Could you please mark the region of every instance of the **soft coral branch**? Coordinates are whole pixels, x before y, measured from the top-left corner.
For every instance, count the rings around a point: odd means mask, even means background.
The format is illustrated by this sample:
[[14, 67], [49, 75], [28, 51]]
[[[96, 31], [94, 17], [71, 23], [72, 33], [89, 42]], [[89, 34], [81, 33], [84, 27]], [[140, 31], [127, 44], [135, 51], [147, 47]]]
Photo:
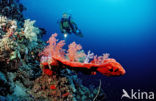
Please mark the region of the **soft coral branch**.
[[63, 49], [62, 48], [65, 44], [64, 40], [60, 41], [57, 43], [57, 38], [56, 40], [57, 35], [56, 32], [54, 35], [53, 33], [47, 42], [49, 45], [46, 47], [45, 48], [39, 55], [39, 56], [50, 57], [51, 57], [51, 58], [55, 56], [56, 58], [56, 56], [59, 57], [64, 57], [64, 53], [65, 54]]
[[57, 33], [53, 34], [52, 35], [47, 42], [48, 44], [49, 42], [49, 47], [47, 48], [50, 48], [50, 52], [51, 56], [62, 56], [65, 55], [61, 53], [63, 53], [63, 49], [62, 48], [65, 44], [64, 40], [61, 41], [57, 43], [57, 38], [56, 40], [57, 34], [55, 34]]
[[[80, 44], [76, 44], [75, 42], [71, 43], [68, 47], [67, 53], [65, 55], [65, 51], [61, 48], [63, 47], [65, 43], [64, 41], [59, 41], [57, 44], [57, 38], [56, 40], [57, 33], [53, 34], [47, 42], [49, 45], [45, 48], [43, 52], [42, 52], [39, 54], [45, 57], [42, 59], [41, 64], [45, 67], [50, 65], [56, 67], [56, 66], [61, 67], [65, 67], [71, 69], [76, 70], [87, 73], [88, 74], [96, 74], [96, 72], [99, 72], [103, 74], [103, 75], [110, 76], [117, 76], [125, 74], [125, 71], [123, 67], [114, 59], [108, 58], [109, 56], [109, 54], [103, 54], [103, 56], [96, 57], [98, 56], [96, 55], [95, 57], [93, 53], [88, 52], [88, 53], [87, 57], [85, 53], [81, 51], [82, 48]], [[86, 59], [83, 64], [77, 60], [82, 57], [86, 57]], [[93, 58], [94, 56], [94, 59], [90, 62], [89, 63], [89, 59]], [[64, 56], [66, 55], [69, 59], [66, 59]], [[49, 57], [51, 57], [50, 61], [45, 59], [49, 59]], [[44, 62], [47, 61], [49, 62]], [[52, 72], [47, 72], [50, 73]], [[46, 57], [48, 58], [45, 58]]]
[[69, 59], [71, 62], [78, 61], [79, 58], [85, 56], [85, 54], [81, 52], [79, 54], [78, 51], [79, 51], [83, 48], [82, 47], [80, 44], [76, 44], [75, 42], [71, 43], [68, 47], [67, 53], [68, 51], [67, 55]]

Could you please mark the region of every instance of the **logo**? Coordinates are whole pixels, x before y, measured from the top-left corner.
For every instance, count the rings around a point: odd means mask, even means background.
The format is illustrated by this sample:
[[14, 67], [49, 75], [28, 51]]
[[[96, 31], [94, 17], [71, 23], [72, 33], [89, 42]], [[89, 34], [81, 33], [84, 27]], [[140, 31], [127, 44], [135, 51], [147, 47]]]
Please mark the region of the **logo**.
[[154, 93], [155, 92], [148, 92], [142, 91], [139, 89], [136, 91], [133, 89], [132, 88], [130, 92], [128, 92], [124, 89], [122, 89], [123, 95], [122, 93], [121, 99], [125, 98], [130, 99], [142, 99], [153, 100], [155, 96]]

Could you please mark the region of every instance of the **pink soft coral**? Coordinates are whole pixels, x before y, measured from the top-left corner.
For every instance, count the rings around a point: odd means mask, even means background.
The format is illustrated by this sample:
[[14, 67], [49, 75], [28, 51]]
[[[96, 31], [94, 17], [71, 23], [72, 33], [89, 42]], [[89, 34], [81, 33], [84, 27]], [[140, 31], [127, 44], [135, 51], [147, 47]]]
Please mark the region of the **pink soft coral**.
[[45, 48], [39, 55], [39, 56], [50, 57], [54, 57], [52, 56], [59, 57], [64, 57], [64, 53], [65, 54], [63, 49], [62, 48], [65, 44], [64, 40], [60, 41], [57, 43], [57, 38], [56, 40], [57, 35], [56, 32], [54, 35], [53, 33], [47, 42], [49, 45], [46, 47]]
[[[43, 66], [44, 69], [46, 66], [50, 66], [50, 70], [51, 68], [51, 66], [56, 67], [56, 66], [60, 67], [64, 67], [75, 70], [79, 70], [88, 74], [96, 74], [96, 72], [99, 72], [103, 74], [103, 75], [110, 76], [115, 76], [124, 75], [125, 73], [125, 71], [123, 67], [114, 59], [108, 58], [109, 54], [103, 54], [103, 56], [98, 56], [100, 57], [94, 56], [94, 58], [90, 63], [88, 59], [86, 60], [87, 62], [84, 61], [84, 63], [78, 62], [78, 59], [81, 57], [86, 56], [86, 58], [88, 58], [85, 53], [84, 54], [81, 50], [82, 48], [80, 44], [77, 44], [74, 42], [69, 45], [68, 48], [66, 56], [68, 56], [69, 60], [68, 60], [64, 57], [65, 55], [65, 53], [63, 49], [62, 48], [64, 45], [65, 44], [64, 41], [59, 41], [57, 44], [57, 40], [56, 38], [57, 34], [56, 33], [52, 35], [47, 43], [49, 43], [49, 45], [45, 48], [43, 52], [40, 53], [40, 55], [44, 56], [42, 59], [41, 63]], [[51, 75], [51, 73], [53, 73], [46, 69], [47, 70], [43, 71], [49, 75]], [[94, 55], [90, 56], [93, 57], [93, 56]], [[50, 60], [49, 58], [50, 56]]]
[[61, 53], [63, 53], [63, 52], [62, 48], [65, 44], [64, 40], [63, 40], [58, 43], [57, 42], [57, 38], [56, 40], [57, 34], [55, 34], [57, 33], [53, 34], [52, 35], [47, 42], [48, 44], [49, 42], [49, 47], [47, 48], [50, 48], [50, 52], [51, 56], [59, 56], [60, 57], [65, 55]]
[[[64, 50], [62, 48], [65, 44], [64, 40], [62, 40], [57, 43], [57, 38], [56, 40], [57, 34], [55, 34], [57, 33], [53, 34], [52, 35], [47, 42], [48, 43], [50, 44], [38, 55], [40, 56], [44, 56], [44, 58], [47, 57], [57, 57], [64, 58], [65, 54]], [[86, 53], [80, 52], [79, 52], [82, 48], [80, 44], [77, 44], [75, 42], [71, 43], [68, 47], [67, 54], [66, 54], [68, 57], [70, 61], [75, 62], [73, 61], [78, 61], [79, 58], [87, 55], [84, 54]], [[43, 59], [42, 59], [42, 60], [46, 61]]]
[[71, 62], [78, 61], [79, 58], [85, 56], [85, 54], [81, 52], [78, 53], [78, 50], [79, 52], [82, 48], [83, 47], [79, 44], [77, 44], [75, 42], [71, 43], [68, 47], [67, 53], [68, 51], [67, 55], [69, 59]]
[[103, 64], [106, 59], [109, 59], [109, 55], [110, 54], [107, 53], [103, 54], [103, 56], [98, 56], [97, 58], [97, 55], [95, 55], [93, 61], [92, 59], [91, 63], [102, 64]]

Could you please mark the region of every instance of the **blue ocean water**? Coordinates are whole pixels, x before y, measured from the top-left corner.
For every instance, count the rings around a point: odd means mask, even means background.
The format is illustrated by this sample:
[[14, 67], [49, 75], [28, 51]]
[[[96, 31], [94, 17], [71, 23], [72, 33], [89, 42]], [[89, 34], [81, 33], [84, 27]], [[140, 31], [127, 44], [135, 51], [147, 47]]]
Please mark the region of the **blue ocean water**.
[[155, 79], [156, 75], [156, 29], [156, 0], [20, 0], [25, 5], [27, 9], [24, 13], [24, 15], [32, 20], [37, 20], [36, 25], [43, 28], [47, 29], [47, 33], [44, 37], [44, 40], [48, 40], [50, 35], [55, 32], [59, 34], [59, 39], [63, 39], [63, 36], [60, 31], [58, 23], [57, 23], [61, 17], [62, 13], [66, 12], [70, 14], [81, 30], [84, 36], [83, 38], [78, 37], [74, 35], [69, 35], [66, 40], [67, 45], [73, 41], [82, 45], [85, 52], [87, 53], [88, 50], [90, 50], [96, 54], [101, 55], [104, 53], [110, 53], [110, 57], [115, 58], [118, 62], [122, 64], [126, 71], [126, 75], [119, 77], [105, 77], [99, 74], [96, 76], [83, 76], [84, 81], [86, 80], [88, 84], [91, 83], [98, 85], [98, 80], [101, 78], [104, 90], [105, 90], [111, 94], [114, 94], [110, 92], [115, 92], [116, 96], [120, 98], [122, 92], [120, 91], [123, 89], [137, 89], [153, 91], [156, 87]]

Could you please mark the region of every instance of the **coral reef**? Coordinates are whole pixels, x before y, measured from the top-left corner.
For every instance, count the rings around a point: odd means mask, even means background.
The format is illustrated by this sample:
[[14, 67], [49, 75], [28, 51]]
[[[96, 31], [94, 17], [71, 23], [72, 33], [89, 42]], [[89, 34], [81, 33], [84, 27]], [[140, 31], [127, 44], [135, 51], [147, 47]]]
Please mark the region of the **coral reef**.
[[[91, 92], [88, 88], [84, 87], [78, 78], [76, 73], [68, 69], [54, 68], [57, 70], [52, 71], [48, 68], [42, 69], [42, 65], [40, 70], [40, 61], [38, 54], [42, 55], [41, 61], [49, 62], [49, 63], [53, 60], [50, 60], [52, 56], [67, 57], [68, 55], [72, 57], [71, 53], [75, 56], [72, 61], [78, 61], [78, 58], [85, 57], [84, 52], [76, 53], [78, 50], [72, 51], [72, 49], [68, 50], [67, 56], [65, 56], [65, 50], [61, 48], [65, 45], [64, 41], [60, 41], [58, 44], [56, 39], [57, 33], [52, 36], [48, 42], [51, 46], [45, 46], [50, 48], [41, 52], [45, 45], [45, 43], [41, 40], [42, 34], [44, 31], [34, 26], [35, 21], [30, 21], [30, 19], [24, 21], [23, 27], [19, 25], [17, 20], [12, 20], [5, 16], [0, 16], [0, 64], [1, 65], [0, 72], [0, 100], [24, 100], [28, 101], [32, 100], [49, 100], [53, 99], [54, 101], [63, 100], [61, 101], [67, 100], [71, 101], [82, 100], [86, 100], [91, 101], [96, 95], [96, 91], [95, 93]], [[76, 46], [79, 51], [81, 47], [75, 43], [74, 43], [69, 46], [75, 48]], [[50, 54], [45, 54], [50, 52]], [[44, 54], [46, 56], [43, 56], [43, 52]]]
[[22, 4], [19, 3], [18, 0], [0, 0], [0, 66], [0, 100], [5, 101], [67, 101], [100, 101], [106, 98], [104, 91], [101, 87], [101, 80], [98, 87], [91, 87], [91, 88], [83, 86], [82, 80], [78, 78], [78, 72], [94, 75], [98, 72], [106, 76], [119, 76], [125, 74], [125, 70], [115, 59], [109, 58], [109, 54], [104, 54], [98, 57], [89, 51], [87, 55], [85, 53], [80, 44], [76, 44], [76, 42], [71, 43], [68, 47], [68, 50], [62, 49], [66, 42], [63, 40], [59, 41], [56, 39], [57, 35], [56, 33], [51, 36], [47, 42], [48, 46], [43, 40], [42, 42], [42, 37], [46, 32], [43, 28], [39, 28], [35, 26], [35, 21], [31, 21], [30, 19], [24, 19], [22, 13], [25, 9]]
[[[98, 89], [96, 94], [92, 94], [92, 91], [82, 85], [79, 81], [76, 74], [77, 71], [83, 72], [83, 73], [95, 75], [97, 71], [98, 72], [102, 73], [103, 75], [110, 76], [115, 76], [124, 75], [125, 71], [119, 63], [114, 59], [108, 58], [110, 54], [103, 54], [103, 56], [94, 56], [94, 54], [89, 51], [87, 56], [81, 49], [82, 49], [81, 45], [77, 44], [74, 42], [69, 45], [68, 48], [67, 53], [63, 48], [64, 44], [65, 46], [64, 40], [57, 42], [58, 40], [56, 39], [57, 35], [56, 33], [51, 35], [51, 36], [47, 42], [49, 45], [45, 47], [45, 49], [38, 55], [42, 57], [41, 58], [40, 63], [41, 61], [42, 76], [35, 81], [35, 84], [32, 91], [30, 91], [30, 94], [37, 99], [49, 99], [47, 100], [53, 99], [53, 101], [58, 101], [56, 100], [65, 101], [63, 100], [72, 101], [78, 101], [76, 100], [87, 101], [98, 100], [98, 95], [104, 96], [101, 90], [101, 81]], [[83, 62], [78, 61], [80, 60], [78, 59], [84, 57], [86, 57], [81, 61]], [[90, 62], [88, 60], [92, 58], [94, 59]]]
[[5, 16], [7, 16], [7, 18], [12, 19], [18, 20], [18, 24], [21, 26], [22, 26], [24, 21], [24, 17], [22, 13], [26, 8], [21, 4], [18, 2], [16, 1], [18, 0], [0, 0], [0, 15]]
[[[38, 54], [42, 49], [44, 47], [45, 43], [40, 39], [41, 37], [40, 33], [42, 32], [37, 28], [33, 26], [34, 22], [35, 21], [25, 20], [24, 26], [19, 26], [18, 21], [14, 19], [14, 20], [7, 18], [9, 17], [4, 16], [0, 16], [0, 63], [1, 67], [0, 70], [0, 74], [4, 76], [0, 76], [1, 85], [0, 90], [1, 94], [0, 95], [3, 96], [7, 96], [6, 99], [7, 100], [23, 99], [23, 96], [29, 96], [26, 92], [28, 88], [32, 87], [34, 79], [41, 75], [41, 71], [39, 67], [40, 63], [39, 62], [39, 58]], [[21, 92], [22, 93], [17, 93], [17, 92]]]
[[[99, 89], [99, 93], [101, 93], [98, 95], [97, 94], [98, 91], [96, 90], [99, 88], [94, 89], [94, 91], [92, 87], [92, 91], [86, 87], [82, 85], [81, 81], [80, 80], [75, 72], [71, 71], [68, 69], [63, 69], [65, 70], [61, 70], [60, 74], [57, 73], [52, 75], [48, 75], [44, 73], [43, 72], [42, 76], [36, 79], [35, 82], [34, 86], [30, 92], [29, 92], [34, 99], [38, 100], [41, 99], [39, 100], [58, 101], [79, 101], [77, 100], [84, 101], [92, 101], [95, 98], [96, 100], [98, 101], [99, 98], [99, 100], [105, 99], [105, 96], [102, 89]], [[97, 95], [97, 97], [96, 98], [94, 97]]]

